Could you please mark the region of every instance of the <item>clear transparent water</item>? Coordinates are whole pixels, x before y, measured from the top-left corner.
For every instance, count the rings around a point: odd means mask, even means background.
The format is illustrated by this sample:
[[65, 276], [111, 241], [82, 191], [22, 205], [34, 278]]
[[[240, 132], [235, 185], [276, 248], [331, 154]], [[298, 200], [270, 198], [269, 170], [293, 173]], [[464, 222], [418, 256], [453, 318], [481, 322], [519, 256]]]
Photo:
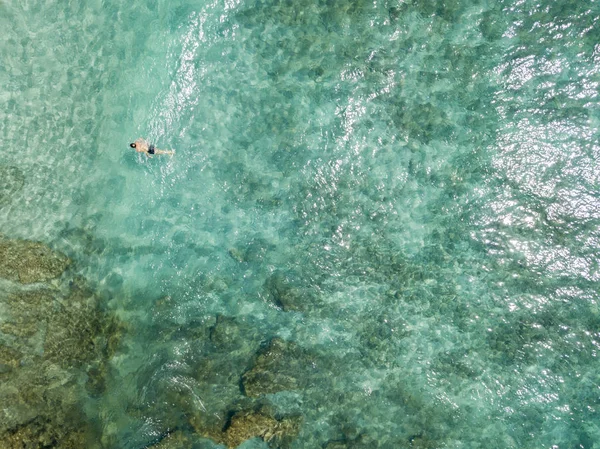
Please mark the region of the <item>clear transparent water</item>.
[[[277, 336], [292, 341], [321, 361], [303, 389], [268, 395], [280, 410], [301, 413], [304, 421], [293, 447], [320, 447], [330, 441], [369, 435], [375, 447], [513, 448], [600, 447], [598, 350], [600, 335], [598, 248], [600, 244], [600, 181], [598, 133], [599, 9], [597, 2], [465, 1], [433, 2], [137, 1], [73, 2], [0, 2], [0, 123], [2, 163], [23, 170], [25, 181], [0, 208], [0, 226], [5, 236], [43, 241], [66, 253], [129, 329], [111, 363], [109, 382], [101, 397], [80, 397], [87, 419], [100, 429], [102, 447], [143, 448], [170, 429], [179, 429], [200, 447], [217, 447], [193, 432], [190, 415], [221, 414], [226, 403], [241, 396], [238, 379], [261, 342]], [[270, 299], [266, 286], [274, 273], [284, 273], [301, 293], [302, 310], [283, 310]], [[219, 353], [205, 336], [219, 314], [244, 324], [235, 347]], [[141, 135], [177, 156], [147, 158], [132, 151], [127, 144]], [[191, 397], [183, 408], [173, 396]]]

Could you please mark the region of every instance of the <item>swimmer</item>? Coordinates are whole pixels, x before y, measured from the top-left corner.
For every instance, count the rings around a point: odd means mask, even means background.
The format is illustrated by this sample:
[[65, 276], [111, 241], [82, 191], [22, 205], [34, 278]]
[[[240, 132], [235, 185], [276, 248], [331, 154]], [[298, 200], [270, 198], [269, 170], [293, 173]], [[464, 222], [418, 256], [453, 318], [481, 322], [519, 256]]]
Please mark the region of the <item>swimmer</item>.
[[149, 144], [146, 140], [142, 138], [138, 138], [135, 142], [130, 144], [130, 147], [141, 153], [145, 153], [147, 157], [151, 157], [155, 154], [159, 155], [162, 154], [167, 154], [172, 156], [176, 152], [173, 150], [161, 150], [157, 148], [152, 144]]

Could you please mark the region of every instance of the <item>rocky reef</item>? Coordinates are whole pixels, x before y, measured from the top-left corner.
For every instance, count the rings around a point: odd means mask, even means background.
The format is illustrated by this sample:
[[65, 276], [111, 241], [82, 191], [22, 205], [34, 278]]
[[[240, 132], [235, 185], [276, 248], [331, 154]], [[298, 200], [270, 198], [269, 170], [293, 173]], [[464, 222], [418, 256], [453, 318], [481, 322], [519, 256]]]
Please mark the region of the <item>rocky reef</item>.
[[98, 441], [96, 430], [85, 417], [80, 399], [102, 391], [107, 362], [117, 345], [120, 324], [102, 308], [101, 301], [84, 279], [65, 272], [71, 263], [67, 257], [54, 251], [42, 243], [1, 238], [0, 243], [0, 276], [3, 280], [0, 284], [0, 404], [0, 449], [95, 447], [94, 441]]
[[245, 441], [251, 438], [260, 438], [267, 442], [272, 449], [285, 449], [289, 447], [298, 433], [301, 422], [301, 416], [276, 417], [267, 407], [262, 407], [254, 410], [245, 410], [235, 413], [230, 419], [225, 428], [223, 442], [230, 448], [235, 448]]
[[70, 264], [70, 260], [64, 255], [52, 250], [42, 243], [23, 240], [13, 240], [5, 239], [0, 236], [0, 278], [17, 281], [23, 284], [27, 284], [47, 281], [59, 277]]
[[317, 291], [313, 288], [306, 288], [306, 285], [311, 285], [311, 282], [306, 282], [298, 272], [294, 270], [277, 270], [267, 278], [264, 284], [265, 297], [284, 311], [292, 311], [309, 312], [317, 308], [321, 305]]
[[267, 400], [254, 400], [241, 399], [229, 405], [223, 413], [228, 417], [224, 422], [212, 420], [198, 414], [189, 421], [198, 435], [210, 439], [231, 449], [235, 448], [247, 440], [255, 438], [262, 439], [273, 449], [288, 449], [299, 432], [303, 417], [297, 414], [279, 414], [274, 406]]
[[[254, 322], [252, 317], [216, 315], [213, 320], [188, 326], [181, 330], [164, 336], [170, 344], [179, 338], [183, 342], [193, 342], [196, 355], [179, 364], [181, 368], [168, 376], [177, 375], [179, 384], [189, 385], [182, 393], [173, 386], [167, 393], [169, 404], [175, 404], [183, 419], [174, 418], [173, 407], [161, 413], [169, 429], [177, 429], [151, 447], [189, 447], [190, 441], [200, 447], [213, 447], [215, 443], [231, 448], [236, 448], [247, 440], [262, 439], [271, 449], [285, 449], [290, 447], [299, 433], [304, 418], [297, 407], [288, 407], [273, 401], [272, 393], [294, 394], [304, 386], [304, 379], [312, 378], [308, 375], [315, 364], [320, 365], [314, 356], [296, 344], [277, 337], [264, 340], [264, 331]], [[163, 313], [173, 308], [169, 298], [163, 298], [157, 304], [157, 319], [164, 323]]]
[[167, 435], [157, 443], [151, 446], [154, 449], [185, 449], [191, 447], [192, 444], [189, 437], [185, 433], [181, 431], [176, 431]]
[[276, 393], [282, 391], [300, 390], [305, 387], [310, 375], [310, 371], [315, 362], [307, 352], [294, 343], [285, 341], [279, 338], [273, 338], [261, 347], [257, 353], [250, 369], [243, 374], [242, 379], [243, 392], [249, 397], [258, 397], [262, 395]]

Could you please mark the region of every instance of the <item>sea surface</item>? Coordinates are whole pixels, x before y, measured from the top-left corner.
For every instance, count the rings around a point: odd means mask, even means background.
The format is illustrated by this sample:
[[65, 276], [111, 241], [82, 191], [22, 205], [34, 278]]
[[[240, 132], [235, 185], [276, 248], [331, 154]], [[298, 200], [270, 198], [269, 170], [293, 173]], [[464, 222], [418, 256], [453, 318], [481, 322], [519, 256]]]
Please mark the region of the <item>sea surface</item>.
[[[4, 0], [0, 4], [0, 165], [23, 172], [22, 181], [3, 170], [0, 232], [7, 238], [40, 241], [74, 261], [70, 274], [83, 277], [125, 330], [108, 364], [104, 388], [77, 398], [83, 417], [96, 429], [94, 446], [110, 449], [149, 448], [175, 432], [192, 448], [224, 448], [202, 430], [208, 416], [227, 427], [228, 407], [237, 401], [264, 401], [280, 415], [301, 416], [301, 425], [289, 448], [600, 448], [600, 103], [600, 2], [591, 0], [389, 0], [131, 0]], [[283, 358], [265, 369], [279, 387], [262, 386], [254, 399], [244, 376], [276, 341], [285, 347]], [[139, 136], [176, 154], [148, 157], [128, 147]], [[256, 437], [241, 445], [245, 448], [267, 448], [269, 442]], [[297, 375], [285, 368], [298, 362]]]

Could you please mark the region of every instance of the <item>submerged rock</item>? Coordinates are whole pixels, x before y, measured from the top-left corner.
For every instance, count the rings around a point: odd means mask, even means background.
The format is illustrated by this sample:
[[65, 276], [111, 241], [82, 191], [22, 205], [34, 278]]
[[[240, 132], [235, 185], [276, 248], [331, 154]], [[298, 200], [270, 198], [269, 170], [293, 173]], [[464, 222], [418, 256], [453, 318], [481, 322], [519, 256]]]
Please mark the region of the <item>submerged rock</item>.
[[18, 167], [4, 165], [0, 165], [0, 206], [1, 206], [9, 202], [13, 195], [20, 191], [24, 184], [25, 179], [22, 171]]
[[44, 289], [17, 291], [7, 295], [4, 303], [6, 307], [5, 317], [0, 324], [0, 333], [10, 335], [32, 354], [65, 367], [71, 367], [81, 363], [106, 356], [115, 345], [113, 336], [116, 335], [119, 327], [113, 318], [108, 316], [100, 309], [98, 297], [80, 282], [73, 282], [66, 296], [57, 291]]
[[3, 406], [0, 410], [0, 448], [41, 448], [54, 447], [59, 448], [82, 447], [90, 447], [84, 440], [93, 435], [93, 425], [85, 421], [85, 415], [80, 408], [78, 400], [81, 396], [76, 373], [64, 370], [53, 364], [37, 360], [31, 360], [15, 369], [0, 383], [0, 402]]
[[245, 394], [249, 397], [257, 397], [261, 395], [275, 393], [281, 391], [302, 389], [306, 386], [311, 369], [315, 361], [305, 350], [293, 343], [285, 341], [279, 338], [273, 338], [259, 350], [250, 369], [242, 375], [242, 384]]
[[238, 262], [243, 263], [253, 263], [262, 261], [275, 247], [273, 244], [262, 238], [254, 238], [247, 242], [238, 244], [230, 248], [228, 252], [231, 257]]
[[80, 405], [80, 399], [88, 393], [97, 395], [103, 390], [107, 368], [107, 362], [115, 348], [120, 328], [117, 321], [100, 307], [98, 296], [87, 287], [84, 279], [76, 279], [66, 284], [31, 288], [13, 284], [0, 294], [0, 381], [0, 449], [25, 448], [68, 448], [95, 447], [91, 442], [99, 440], [93, 423], [87, 421]]
[[229, 418], [223, 420], [216, 418], [214, 414], [205, 414], [193, 416], [190, 422], [197, 433], [202, 436], [233, 449], [249, 439], [259, 438], [266, 442], [272, 449], [288, 449], [299, 432], [302, 421], [302, 417], [298, 415], [280, 415], [276, 413], [270, 403], [263, 401], [255, 401], [247, 399], [230, 406], [223, 414]]
[[51, 249], [42, 243], [23, 240], [8, 240], [0, 237], [0, 277], [25, 284], [47, 281], [59, 277], [70, 264], [70, 260], [66, 256]]
[[3, 376], [9, 374], [15, 369], [19, 367], [22, 354], [18, 351], [0, 343], [0, 380], [2, 380]]
[[47, 317], [47, 330], [44, 345], [44, 358], [66, 367], [75, 365], [98, 358], [104, 354], [107, 344], [107, 340], [104, 331], [112, 324], [100, 309], [97, 296], [83, 284], [75, 282], [72, 286], [68, 297], [55, 300], [51, 313]]
[[74, 427], [58, 425], [51, 419], [39, 417], [31, 421], [8, 432], [4, 437], [0, 439], [0, 448], [5, 449], [43, 449], [47, 448], [66, 449], [72, 449], [88, 447], [86, 433]]
[[2, 322], [0, 322], [0, 332], [9, 335], [22, 344], [29, 347], [32, 353], [41, 351], [41, 346], [47, 326], [47, 319], [51, 311], [55, 297], [55, 292], [48, 289], [38, 289], [38, 290], [14, 292], [6, 295], [3, 302], [5, 306], [5, 311]]
[[101, 364], [95, 364], [87, 370], [87, 379], [85, 387], [89, 395], [93, 397], [98, 397], [105, 392], [106, 388], [106, 378], [104, 370], [104, 366]]
[[364, 434], [361, 434], [354, 438], [343, 437], [342, 439], [338, 440], [332, 440], [326, 443], [323, 447], [325, 449], [374, 449], [380, 446], [377, 441], [368, 435]]
[[193, 446], [189, 438], [181, 431], [174, 431], [176, 432], [169, 433], [157, 443], [147, 447], [157, 449], [187, 449]]
[[240, 341], [240, 326], [235, 318], [223, 316], [224, 315], [217, 315], [215, 325], [212, 326], [209, 331], [209, 337], [211, 342], [215, 344], [219, 348], [223, 348], [225, 349], [232, 348], [238, 345]]
[[433, 449], [441, 446], [440, 442], [436, 440], [431, 439], [422, 433], [421, 433], [408, 437], [408, 442], [410, 447], [416, 449]]
[[264, 287], [268, 298], [278, 307], [285, 311], [304, 311], [312, 309], [317, 303], [317, 297], [310, 288], [303, 286], [303, 282], [300, 276], [296, 273], [290, 271], [286, 272], [278, 270], [273, 273], [265, 282]]
[[198, 359], [194, 369], [196, 379], [201, 385], [210, 386], [210, 390], [205, 392], [208, 398], [216, 394], [221, 402], [229, 403], [240, 396], [239, 384], [240, 377], [247, 368], [248, 362], [260, 344], [254, 328], [242, 319], [217, 314], [215, 323], [208, 328], [207, 337], [206, 356]]
[[289, 447], [297, 435], [299, 431], [301, 421], [300, 417], [288, 417], [279, 419], [259, 411], [242, 411], [232, 416], [224, 432], [224, 443], [230, 448], [235, 448], [245, 441], [252, 438], [260, 438], [269, 444], [272, 449], [285, 449]]

